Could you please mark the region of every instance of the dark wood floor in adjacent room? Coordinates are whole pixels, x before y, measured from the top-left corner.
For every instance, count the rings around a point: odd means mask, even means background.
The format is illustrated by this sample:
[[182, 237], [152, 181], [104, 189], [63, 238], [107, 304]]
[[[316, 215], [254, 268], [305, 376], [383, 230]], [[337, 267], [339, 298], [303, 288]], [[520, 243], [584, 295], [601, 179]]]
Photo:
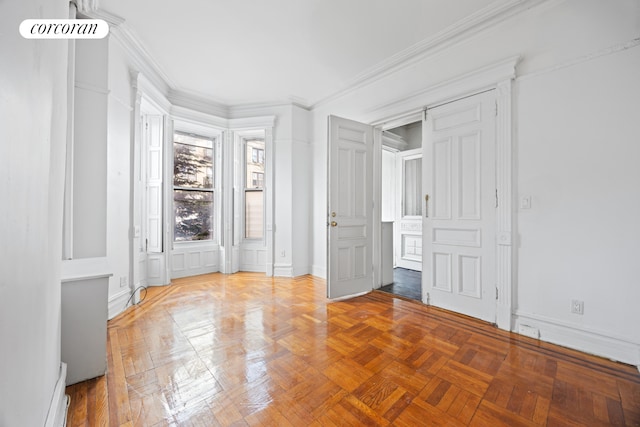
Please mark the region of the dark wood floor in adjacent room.
[[422, 275], [421, 271], [416, 271], [403, 268], [393, 268], [393, 283], [381, 287], [380, 290], [381, 291], [419, 301], [422, 301], [422, 289], [421, 285]]
[[605, 425], [640, 425], [640, 376], [637, 369], [499, 330], [488, 324], [378, 291], [338, 303], [325, 300], [325, 282], [309, 276], [294, 279], [266, 278], [262, 274], [244, 273], [229, 276], [214, 274], [177, 280], [169, 287], [153, 289], [144, 302], [108, 322], [108, 376], [67, 387], [71, 400], [67, 426], [197, 426], [266, 425], [271, 426], [444, 425], [448, 426]]

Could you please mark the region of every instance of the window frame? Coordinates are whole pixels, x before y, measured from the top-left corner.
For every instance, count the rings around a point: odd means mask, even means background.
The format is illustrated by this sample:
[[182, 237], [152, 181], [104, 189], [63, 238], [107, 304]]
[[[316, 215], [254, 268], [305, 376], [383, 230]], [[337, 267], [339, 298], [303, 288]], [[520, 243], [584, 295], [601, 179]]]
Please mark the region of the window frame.
[[[249, 243], [258, 243], [266, 241], [266, 190], [265, 186], [266, 160], [265, 154], [266, 148], [266, 138], [263, 136], [241, 136], [242, 162], [242, 188], [243, 190], [241, 203], [242, 221], [242, 227], [241, 231], [242, 241]], [[255, 193], [262, 192], [262, 232], [260, 237], [247, 237], [247, 226], [246, 207], [247, 193]], [[253, 164], [262, 165], [262, 172], [251, 172], [253, 173], [262, 173], [262, 187], [257, 187], [249, 186], [248, 171], [248, 164]], [[251, 147], [251, 162], [249, 162], [249, 156], [248, 152], [249, 144], [254, 141], [260, 141], [262, 144], [262, 148]], [[254, 161], [254, 154], [258, 161]], [[260, 160], [260, 151], [262, 155]]]
[[[171, 147], [172, 151], [171, 162], [171, 171], [173, 171], [175, 166], [175, 144], [192, 145], [175, 141], [175, 133], [211, 141], [211, 179], [213, 180], [211, 188], [207, 188], [175, 186], [175, 173], [170, 173], [171, 185], [170, 189], [171, 211], [171, 239], [173, 245], [215, 245], [219, 244], [220, 238], [220, 234], [218, 217], [219, 205], [219, 183], [220, 185], [218, 154], [218, 137], [204, 132], [188, 130], [181, 127], [175, 127], [171, 134]], [[191, 240], [176, 240], [176, 217], [175, 194], [175, 190], [184, 191], [204, 192], [211, 193], [211, 238], [207, 239]]]

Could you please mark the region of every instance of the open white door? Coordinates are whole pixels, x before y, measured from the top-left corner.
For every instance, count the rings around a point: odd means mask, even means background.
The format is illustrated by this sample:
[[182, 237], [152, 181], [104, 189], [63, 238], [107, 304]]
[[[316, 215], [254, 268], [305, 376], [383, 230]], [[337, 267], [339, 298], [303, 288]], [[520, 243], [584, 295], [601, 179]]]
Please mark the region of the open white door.
[[496, 319], [495, 231], [496, 211], [495, 122], [495, 91], [490, 91], [427, 110], [425, 139], [423, 143], [423, 177], [424, 191], [428, 196], [423, 213], [424, 228], [423, 243], [423, 281], [424, 299], [427, 303], [494, 323]]
[[418, 271], [422, 271], [422, 193], [422, 148], [397, 153], [397, 164], [396, 168], [398, 173], [396, 196], [397, 204], [396, 228], [394, 232], [396, 260], [397, 267]]
[[327, 221], [328, 233], [328, 271], [327, 290], [329, 299], [369, 292], [373, 287], [373, 252], [372, 248], [373, 214], [372, 198], [373, 194], [373, 156], [374, 134], [372, 126], [333, 116], [329, 116], [328, 145], [329, 150], [328, 167], [328, 217]]

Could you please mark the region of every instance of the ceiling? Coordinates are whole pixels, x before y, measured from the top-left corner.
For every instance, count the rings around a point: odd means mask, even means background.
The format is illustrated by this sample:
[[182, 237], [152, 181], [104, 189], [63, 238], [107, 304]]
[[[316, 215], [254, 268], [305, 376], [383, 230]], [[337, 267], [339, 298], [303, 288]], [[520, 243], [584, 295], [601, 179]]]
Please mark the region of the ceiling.
[[410, 49], [435, 37], [472, 16], [480, 16], [497, 4], [514, 3], [514, 0], [225, 0], [158, 1], [154, 0], [100, 0], [100, 9], [125, 19], [124, 25], [151, 57], [173, 90], [232, 106], [252, 103], [293, 102], [306, 106], [310, 106], [342, 90]]

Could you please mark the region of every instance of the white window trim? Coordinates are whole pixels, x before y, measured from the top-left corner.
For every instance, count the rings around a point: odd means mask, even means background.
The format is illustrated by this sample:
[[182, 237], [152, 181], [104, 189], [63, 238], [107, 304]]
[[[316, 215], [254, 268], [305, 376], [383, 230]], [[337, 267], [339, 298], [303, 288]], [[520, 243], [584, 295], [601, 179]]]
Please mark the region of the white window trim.
[[[195, 122], [180, 119], [174, 117], [172, 121], [172, 128], [167, 139], [167, 152], [172, 154], [167, 159], [166, 173], [167, 181], [171, 185], [167, 185], [168, 219], [166, 222], [167, 229], [169, 233], [172, 248], [176, 246], [182, 247], [192, 245], [200, 246], [205, 245], [213, 245], [218, 246], [221, 239], [221, 232], [220, 208], [222, 200], [220, 196], [222, 176], [221, 171], [221, 143], [223, 130], [212, 126]], [[175, 235], [175, 211], [173, 198], [174, 136], [176, 132], [180, 133], [191, 134], [205, 138], [210, 138], [213, 142], [212, 146], [213, 152], [214, 186], [212, 190], [214, 197], [213, 203], [214, 205], [213, 220], [215, 224], [215, 231], [214, 238], [210, 240], [194, 241], [177, 241], [174, 239]]]
[[[254, 244], [260, 244], [264, 245], [266, 234], [266, 220], [264, 211], [266, 206], [266, 193], [264, 185], [264, 172], [263, 175], [263, 186], [259, 189], [247, 186], [247, 162], [248, 164], [247, 146], [248, 142], [254, 140], [261, 140], [266, 146], [264, 131], [254, 131], [255, 135], [244, 133], [239, 139], [241, 158], [241, 165], [239, 168], [240, 179], [239, 186], [242, 190], [240, 201], [241, 224], [240, 225], [240, 238], [243, 243]], [[246, 192], [253, 192], [262, 191], [263, 206], [262, 229], [262, 236], [259, 238], [250, 238], [246, 237]], [[263, 156], [263, 163], [266, 167], [264, 160], [264, 153]]]
[[[174, 128], [171, 134], [171, 141], [170, 145], [171, 153], [171, 166], [167, 172], [168, 177], [166, 182], [170, 182], [171, 194], [169, 199], [171, 206], [171, 216], [167, 222], [170, 227], [172, 245], [185, 246], [190, 244], [199, 245], [218, 245], [220, 238], [220, 223], [219, 216], [220, 207], [219, 203], [220, 181], [221, 176], [219, 172], [220, 166], [219, 161], [220, 142], [218, 137], [190, 131], [183, 130], [183, 125], [179, 123], [178, 125], [174, 122]], [[191, 135], [212, 141], [212, 154], [214, 186], [210, 189], [201, 189], [182, 187], [177, 187], [173, 185], [174, 151], [174, 137], [175, 133], [179, 133]], [[211, 239], [203, 240], [195, 240], [175, 241], [175, 211], [173, 191], [177, 189], [179, 189], [210, 192], [213, 193], [213, 207], [212, 220], [214, 224], [214, 234]], [[208, 134], [212, 134], [210, 128]]]

